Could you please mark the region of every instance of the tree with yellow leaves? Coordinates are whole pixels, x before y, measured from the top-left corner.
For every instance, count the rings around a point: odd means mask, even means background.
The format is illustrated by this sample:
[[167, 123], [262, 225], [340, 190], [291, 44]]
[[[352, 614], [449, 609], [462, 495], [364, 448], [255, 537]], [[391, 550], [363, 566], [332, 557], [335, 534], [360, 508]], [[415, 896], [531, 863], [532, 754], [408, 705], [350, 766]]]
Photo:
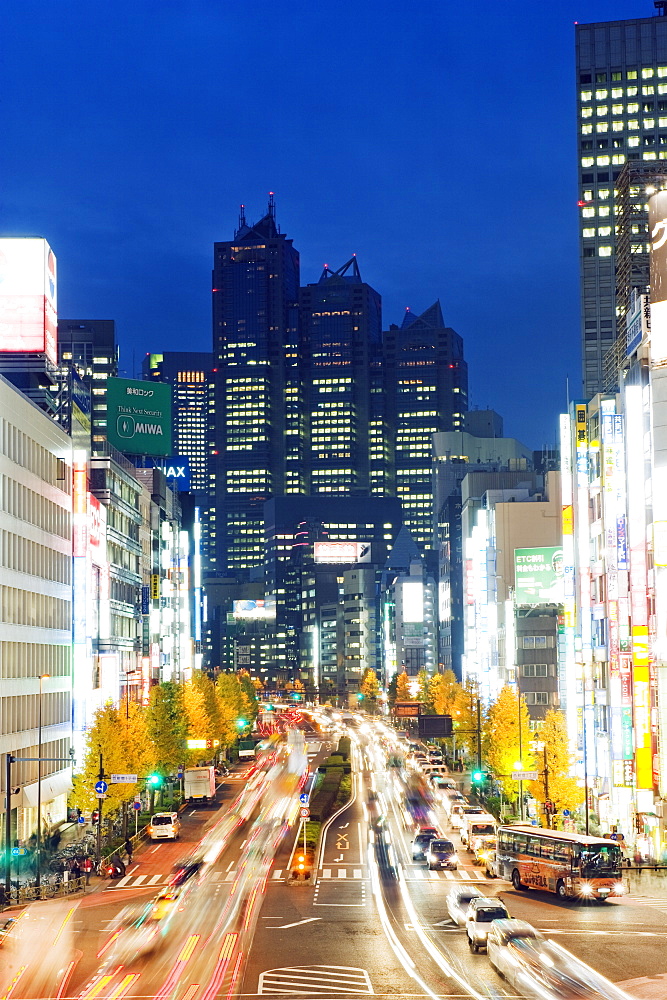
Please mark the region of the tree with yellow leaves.
[[375, 712], [379, 690], [379, 684], [377, 675], [374, 669], [369, 667], [364, 672], [360, 686], [360, 691], [364, 696], [364, 706], [368, 712]]
[[[564, 809], [575, 810], [584, 802], [584, 790], [571, 774], [573, 759], [570, 749], [565, 716], [562, 712], [550, 709], [546, 714], [543, 727], [539, 730], [538, 739], [534, 744], [535, 750], [536, 769], [540, 771], [539, 779], [530, 783], [528, 787], [532, 796], [543, 805], [547, 799], [553, 803], [558, 814]], [[550, 824], [545, 816], [545, 825]]]
[[396, 696], [395, 700], [398, 702], [413, 701], [415, 700], [411, 693], [409, 686], [409, 679], [407, 674], [404, 669], [397, 677], [396, 692]]
[[484, 729], [483, 749], [486, 762], [508, 798], [516, 798], [519, 793], [519, 783], [512, 780], [511, 773], [517, 769], [516, 765], [521, 763], [523, 770], [532, 769], [531, 736], [529, 714], [523, 697], [519, 698], [513, 688], [506, 685], [501, 690], [496, 700], [489, 708]]

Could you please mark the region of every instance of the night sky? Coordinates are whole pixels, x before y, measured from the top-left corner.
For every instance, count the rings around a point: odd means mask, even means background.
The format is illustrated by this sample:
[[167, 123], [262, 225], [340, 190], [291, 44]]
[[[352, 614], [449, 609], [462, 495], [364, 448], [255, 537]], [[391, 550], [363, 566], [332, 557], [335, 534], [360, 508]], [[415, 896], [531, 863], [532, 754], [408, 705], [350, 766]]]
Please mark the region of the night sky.
[[250, 223], [264, 215], [268, 190], [276, 191], [277, 221], [301, 253], [301, 283], [317, 280], [325, 262], [335, 269], [356, 252], [363, 277], [383, 295], [384, 326], [400, 322], [406, 306], [419, 313], [440, 297], [446, 322], [463, 335], [470, 376], [470, 406], [495, 407], [505, 417], [505, 431], [535, 448], [553, 443], [569, 377], [572, 398], [580, 391], [574, 44], [574, 23], [653, 15], [653, 0], [463, 3], [345, 0], [330, 4], [287, 0], [113, 0], [107, 4], [62, 0], [4, 0], [2, 21], [3, 55], [0, 64], [0, 227], [3, 235], [43, 235], [53, 247], [59, 262], [59, 314], [66, 318], [114, 318], [121, 347], [121, 370], [131, 376], [147, 351], [211, 348], [210, 277], [213, 241], [232, 238], [242, 201]]

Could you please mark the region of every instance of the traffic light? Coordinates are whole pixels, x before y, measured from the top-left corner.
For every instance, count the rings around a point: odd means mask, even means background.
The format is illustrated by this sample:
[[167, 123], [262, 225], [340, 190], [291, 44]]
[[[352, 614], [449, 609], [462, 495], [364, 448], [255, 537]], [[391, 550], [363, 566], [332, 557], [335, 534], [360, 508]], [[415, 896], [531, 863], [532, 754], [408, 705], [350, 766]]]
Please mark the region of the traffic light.
[[240, 729], [242, 729], [246, 727], [247, 723], [246, 719], [240, 718], [236, 721], [236, 726]]
[[364, 695], [362, 692], [358, 692], [356, 696], [358, 700], [359, 701], [363, 701], [365, 696]]
[[487, 777], [487, 772], [480, 770], [474, 770], [471, 774], [471, 779], [473, 783], [477, 784], [481, 784], [485, 781]]
[[161, 785], [162, 781], [162, 775], [155, 773], [148, 775], [147, 781], [148, 785], [156, 787]]

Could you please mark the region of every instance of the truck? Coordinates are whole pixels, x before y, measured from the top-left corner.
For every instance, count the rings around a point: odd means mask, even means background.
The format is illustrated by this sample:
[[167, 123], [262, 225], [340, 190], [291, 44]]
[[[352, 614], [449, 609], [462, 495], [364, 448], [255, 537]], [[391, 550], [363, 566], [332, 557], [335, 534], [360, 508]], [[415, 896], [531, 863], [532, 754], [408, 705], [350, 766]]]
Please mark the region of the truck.
[[184, 772], [184, 794], [188, 802], [192, 803], [201, 802], [206, 803], [215, 799], [215, 768], [211, 765], [190, 768], [186, 768]]
[[494, 837], [497, 833], [497, 822], [494, 816], [490, 814], [479, 812], [481, 813], [464, 815], [462, 819], [460, 830], [461, 843], [471, 852], [473, 851], [473, 839], [477, 837]]

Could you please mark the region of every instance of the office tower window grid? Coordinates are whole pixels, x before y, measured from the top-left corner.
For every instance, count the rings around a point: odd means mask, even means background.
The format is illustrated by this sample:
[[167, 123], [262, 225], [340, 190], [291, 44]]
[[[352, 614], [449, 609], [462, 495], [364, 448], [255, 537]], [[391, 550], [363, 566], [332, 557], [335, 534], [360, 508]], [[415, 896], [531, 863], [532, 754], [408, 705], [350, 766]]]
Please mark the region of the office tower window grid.
[[[625, 163], [632, 160], [647, 163], [667, 160], [667, 18], [654, 17], [633, 20], [582, 25], [576, 27], [577, 55], [578, 148], [581, 282], [582, 286], [582, 361], [584, 394], [587, 399], [605, 388], [604, 359], [616, 339], [617, 323], [615, 268], [618, 228], [618, 179]], [[646, 198], [643, 190], [632, 193], [641, 210], [634, 221], [639, 238], [646, 233]]]

